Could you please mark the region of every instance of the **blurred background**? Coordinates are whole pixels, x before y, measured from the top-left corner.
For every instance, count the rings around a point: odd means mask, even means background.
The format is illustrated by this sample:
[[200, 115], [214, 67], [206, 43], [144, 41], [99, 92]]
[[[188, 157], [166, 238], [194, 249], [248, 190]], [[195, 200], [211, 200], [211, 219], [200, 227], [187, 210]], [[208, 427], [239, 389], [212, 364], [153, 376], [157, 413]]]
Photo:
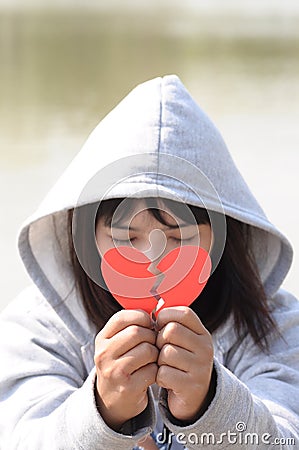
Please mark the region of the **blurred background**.
[[193, 96], [218, 126], [238, 166], [269, 217], [288, 237], [293, 244], [295, 252], [293, 267], [285, 282], [285, 287], [299, 296], [298, 274], [299, 270], [299, 178], [299, 2], [295, 0], [245, 0], [241, 1], [157, 0], [104, 0], [90, 1], [44, 0], [34, 1], [0, 0], [0, 167], [1, 211], [0, 236], [1, 310], [29, 281], [17, 253], [16, 234], [23, 220], [34, 211], [52, 185], [78, 151], [93, 128], [136, 84], [156, 76], [172, 73], [178, 74]]

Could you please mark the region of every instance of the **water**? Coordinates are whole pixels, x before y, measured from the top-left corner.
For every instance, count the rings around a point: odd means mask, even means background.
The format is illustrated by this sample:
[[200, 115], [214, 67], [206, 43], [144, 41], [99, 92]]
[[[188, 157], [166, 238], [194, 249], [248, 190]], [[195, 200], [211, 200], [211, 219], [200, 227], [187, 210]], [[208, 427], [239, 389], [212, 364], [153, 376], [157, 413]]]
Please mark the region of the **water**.
[[[0, 9], [0, 166], [1, 210], [0, 247], [3, 256], [1, 260], [1, 308], [29, 282], [18, 258], [15, 243], [17, 230], [27, 215], [31, 214], [53, 183], [80, 148], [88, 134], [103, 116], [138, 83], [161, 74], [177, 73], [197, 100], [218, 125], [241, 171], [273, 222], [285, 232], [298, 252], [299, 244], [297, 207], [298, 203], [299, 105], [299, 10], [243, 11], [232, 8], [225, 10], [198, 10], [190, 0], [188, 8], [171, 8], [166, 5], [143, 8], [122, 8], [117, 6], [92, 9]], [[299, 296], [296, 275], [299, 269], [299, 261], [295, 254], [294, 266], [286, 281], [286, 286]]]

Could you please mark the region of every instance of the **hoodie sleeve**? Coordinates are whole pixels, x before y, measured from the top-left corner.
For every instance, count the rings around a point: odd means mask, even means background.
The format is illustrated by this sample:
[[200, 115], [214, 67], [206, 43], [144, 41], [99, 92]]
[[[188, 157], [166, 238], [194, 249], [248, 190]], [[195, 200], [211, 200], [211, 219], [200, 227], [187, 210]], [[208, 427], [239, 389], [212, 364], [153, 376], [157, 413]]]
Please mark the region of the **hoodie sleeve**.
[[56, 315], [47, 305], [42, 303], [30, 310], [24, 308], [20, 302], [14, 303], [1, 315], [0, 326], [1, 367], [0, 376], [0, 450], [108, 450], [131, 450], [137, 441], [152, 430], [155, 419], [153, 400], [150, 394], [148, 407], [143, 413], [132, 421], [130, 434], [121, 434], [110, 429], [101, 418], [96, 407], [94, 394], [95, 372], [94, 368], [87, 376], [80, 352], [81, 348], [75, 345], [76, 339], [66, 339], [66, 330], [60, 327], [60, 323], [50, 319]]
[[176, 435], [179, 442], [187, 446], [191, 450], [205, 447], [210, 444], [211, 448], [224, 449], [234, 447], [241, 449], [292, 449], [299, 448], [299, 305], [298, 301], [286, 293], [283, 300], [285, 306], [276, 308], [275, 315], [281, 336], [272, 341], [269, 354], [262, 353], [248, 336], [238, 345], [233, 347], [233, 351], [227, 357], [227, 368], [215, 359], [214, 363], [217, 375], [216, 394], [209, 407], [199, 420], [186, 427], [177, 425], [171, 416], [167, 407], [166, 392], [162, 389], [160, 397], [160, 407], [165, 423], [172, 433]]

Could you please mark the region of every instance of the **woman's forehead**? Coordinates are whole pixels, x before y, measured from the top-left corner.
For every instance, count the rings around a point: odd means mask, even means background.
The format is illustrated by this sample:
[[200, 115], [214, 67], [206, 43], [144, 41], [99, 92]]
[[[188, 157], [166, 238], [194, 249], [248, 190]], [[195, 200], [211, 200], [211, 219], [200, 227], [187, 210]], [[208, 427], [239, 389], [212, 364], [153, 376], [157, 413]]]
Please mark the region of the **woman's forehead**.
[[112, 219], [112, 224], [115, 223], [122, 222], [126, 223], [130, 222], [130, 226], [133, 228], [135, 226], [143, 226], [160, 223], [157, 219], [151, 212], [152, 208], [158, 209], [160, 213], [169, 225], [174, 226], [178, 224], [179, 220], [171, 210], [165, 205], [161, 202], [157, 203], [157, 205], [148, 205], [145, 200], [141, 199], [134, 199], [134, 203], [131, 203], [131, 208], [126, 208], [125, 204], [119, 206], [119, 211], [115, 211], [115, 215]]
[[203, 209], [199, 209], [195, 211], [188, 205], [184, 203], [159, 197], [134, 198], [130, 197], [121, 199], [119, 201], [107, 200], [107, 209], [105, 201], [99, 209], [98, 219], [104, 218], [104, 224], [107, 226], [113, 225], [114, 226], [125, 223], [126, 224], [130, 223], [132, 220], [146, 223], [150, 222], [155, 223], [159, 222], [166, 226], [173, 227], [180, 225], [188, 224], [209, 223], [207, 212]]

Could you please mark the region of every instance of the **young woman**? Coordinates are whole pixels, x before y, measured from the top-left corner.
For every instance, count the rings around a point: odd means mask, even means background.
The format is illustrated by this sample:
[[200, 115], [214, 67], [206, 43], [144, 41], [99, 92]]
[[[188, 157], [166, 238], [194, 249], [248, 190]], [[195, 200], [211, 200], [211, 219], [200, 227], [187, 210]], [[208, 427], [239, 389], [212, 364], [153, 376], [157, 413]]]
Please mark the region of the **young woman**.
[[297, 300], [279, 287], [291, 266], [292, 252], [289, 242], [267, 219], [236, 168], [219, 133], [175, 75], [148, 81], [132, 91], [96, 128], [81, 151], [49, 194], [37, 212], [24, 224], [19, 237], [20, 254], [33, 282], [1, 315], [1, 346], [2, 366], [0, 374], [1, 416], [0, 441], [3, 449], [41, 450], [48, 449], [123, 450], [137, 448], [151, 449], [246, 448], [296, 448], [299, 444], [299, 309]]

